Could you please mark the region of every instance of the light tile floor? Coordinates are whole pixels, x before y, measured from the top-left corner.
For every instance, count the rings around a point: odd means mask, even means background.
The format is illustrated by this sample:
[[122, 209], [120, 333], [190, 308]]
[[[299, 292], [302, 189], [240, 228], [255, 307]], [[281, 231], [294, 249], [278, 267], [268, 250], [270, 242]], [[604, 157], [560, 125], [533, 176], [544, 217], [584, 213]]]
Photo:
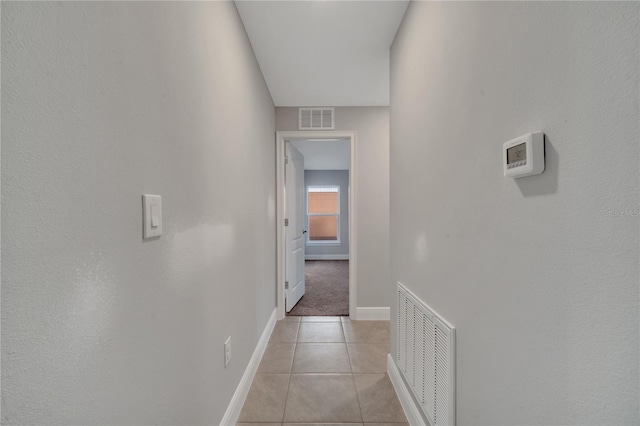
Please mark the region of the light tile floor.
[[288, 317], [277, 323], [271, 337], [239, 418], [239, 426], [257, 425], [261, 426], [276, 425], [292, 426], [308, 424], [400, 426], [409, 425], [386, 372], [387, 355], [389, 351], [389, 321], [352, 321], [347, 317]]

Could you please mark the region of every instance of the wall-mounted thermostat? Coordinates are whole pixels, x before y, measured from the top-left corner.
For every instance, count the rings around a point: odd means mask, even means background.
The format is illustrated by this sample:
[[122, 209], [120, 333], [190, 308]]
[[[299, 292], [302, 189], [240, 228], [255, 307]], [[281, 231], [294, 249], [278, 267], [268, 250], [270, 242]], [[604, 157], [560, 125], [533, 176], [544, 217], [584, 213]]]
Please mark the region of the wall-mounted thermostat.
[[517, 178], [535, 175], [542, 173], [545, 169], [544, 135], [541, 131], [524, 135], [504, 143], [503, 148], [503, 162], [504, 176], [507, 177]]

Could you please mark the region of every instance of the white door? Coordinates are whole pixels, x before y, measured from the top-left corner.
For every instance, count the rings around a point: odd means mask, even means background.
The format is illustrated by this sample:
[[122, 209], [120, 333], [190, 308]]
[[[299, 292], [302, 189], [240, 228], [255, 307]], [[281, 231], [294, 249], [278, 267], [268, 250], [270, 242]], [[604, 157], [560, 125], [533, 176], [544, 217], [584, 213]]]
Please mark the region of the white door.
[[285, 209], [285, 219], [288, 223], [286, 227], [286, 275], [285, 282], [286, 312], [290, 312], [305, 293], [305, 243], [304, 198], [305, 194], [304, 183], [304, 156], [287, 141], [286, 145], [285, 176], [285, 196], [286, 200]]

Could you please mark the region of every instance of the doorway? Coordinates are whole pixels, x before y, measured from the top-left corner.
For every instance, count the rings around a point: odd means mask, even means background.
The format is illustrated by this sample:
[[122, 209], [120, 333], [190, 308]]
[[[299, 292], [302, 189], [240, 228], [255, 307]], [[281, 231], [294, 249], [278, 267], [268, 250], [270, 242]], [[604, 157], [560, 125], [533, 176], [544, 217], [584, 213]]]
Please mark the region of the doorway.
[[[304, 253], [305, 295], [298, 301], [294, 299], [297, 303], [293, 309], [289, 308], [289, 292], [287, 292], [287, 315], [298, 316], [349, 316], [349, 288], [348, 284], [349, 246], [349, 188], [350, 144], [345, 138], [335, 140], [295, 140], [288, 143], [302, 155], [304, 164], [303, 202], [304, 244]], [[285, 183], [285, 193], [288, 189], [286, 176]]]
[[[300, 276], [295, 270], [291, 270], [299, 260], [293, 254], [298, 233], [304, 232], [305, 245], [311, 248], [305, 269], [321, 281], [344, 278], [348, 270], [348, 315], [355, 320], [356, 294], [356, 239], [357, 231], [355, 222], [356, 212], [355, 200], [356, 190], [355, 167], [356, 133], [351, 131], [287, 131], [277, 133], [277, 308], [278, 319], [282, 319], [288, 310], [292, 309], [291, 303], [287, 301], [287, 296], [297, 298], [300, 292], [299, 279], [290, 277]], [[292, 191], [286, 189], [287, 169], [291, 174], [291, 149], [298, 151], [296, 146], [303, 150], [312, 146], [317, 150], [324, 147], [328, 153], [330, 145], [334, 145], [342, 140], [349, 155], [348, 170], [343, 172], [348, 179], [348, 183], [344, 185], [325, 183], [303, 184], [303, 190], [295, 189], [296, 196], [304, 198], [304, 209], [303, 228], [297, 231], [286, 225], [293, 225], [288, 216], [295, 214], [291, 206], [298, 202], [291, 198]], [[305, 172], [310, 179], [323, 174], [310, 170]], [[333, 211], [331, 205], [342, 203], [349, 207]], [[301, 308], [308, 307], [314, 303], [304, 303], [295, 315], [306, 315]], [[338, 253], [343, 242], [348, 244], [347, 252]], [[324, 206], [315, 212], [312, 204], [316, 205], [324, 201]], [[295, 283], [297, 290], [292, 296], [290, 281]], [[341, 219], [344, 225], [334, 228]], [[290, 182], [289, 189], [297, 187]], [[317, 268], [322, 261], [323, 267]], [[341, 217], [346, 214], [348, 218]]]

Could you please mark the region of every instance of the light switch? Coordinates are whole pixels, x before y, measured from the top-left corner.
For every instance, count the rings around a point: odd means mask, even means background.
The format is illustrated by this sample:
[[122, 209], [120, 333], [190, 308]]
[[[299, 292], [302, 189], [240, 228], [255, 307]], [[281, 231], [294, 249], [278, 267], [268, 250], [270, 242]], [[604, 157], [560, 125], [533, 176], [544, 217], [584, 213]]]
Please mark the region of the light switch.
[[151, 204], [151, 227], [156, 229], [159, 225], [159, 217], [158, 206], [154, 204]]
[[161, 196], [157, 195], [143, 194], [143, 239], [149, 239], [159, 237], [162, 233], [162, 211]]

